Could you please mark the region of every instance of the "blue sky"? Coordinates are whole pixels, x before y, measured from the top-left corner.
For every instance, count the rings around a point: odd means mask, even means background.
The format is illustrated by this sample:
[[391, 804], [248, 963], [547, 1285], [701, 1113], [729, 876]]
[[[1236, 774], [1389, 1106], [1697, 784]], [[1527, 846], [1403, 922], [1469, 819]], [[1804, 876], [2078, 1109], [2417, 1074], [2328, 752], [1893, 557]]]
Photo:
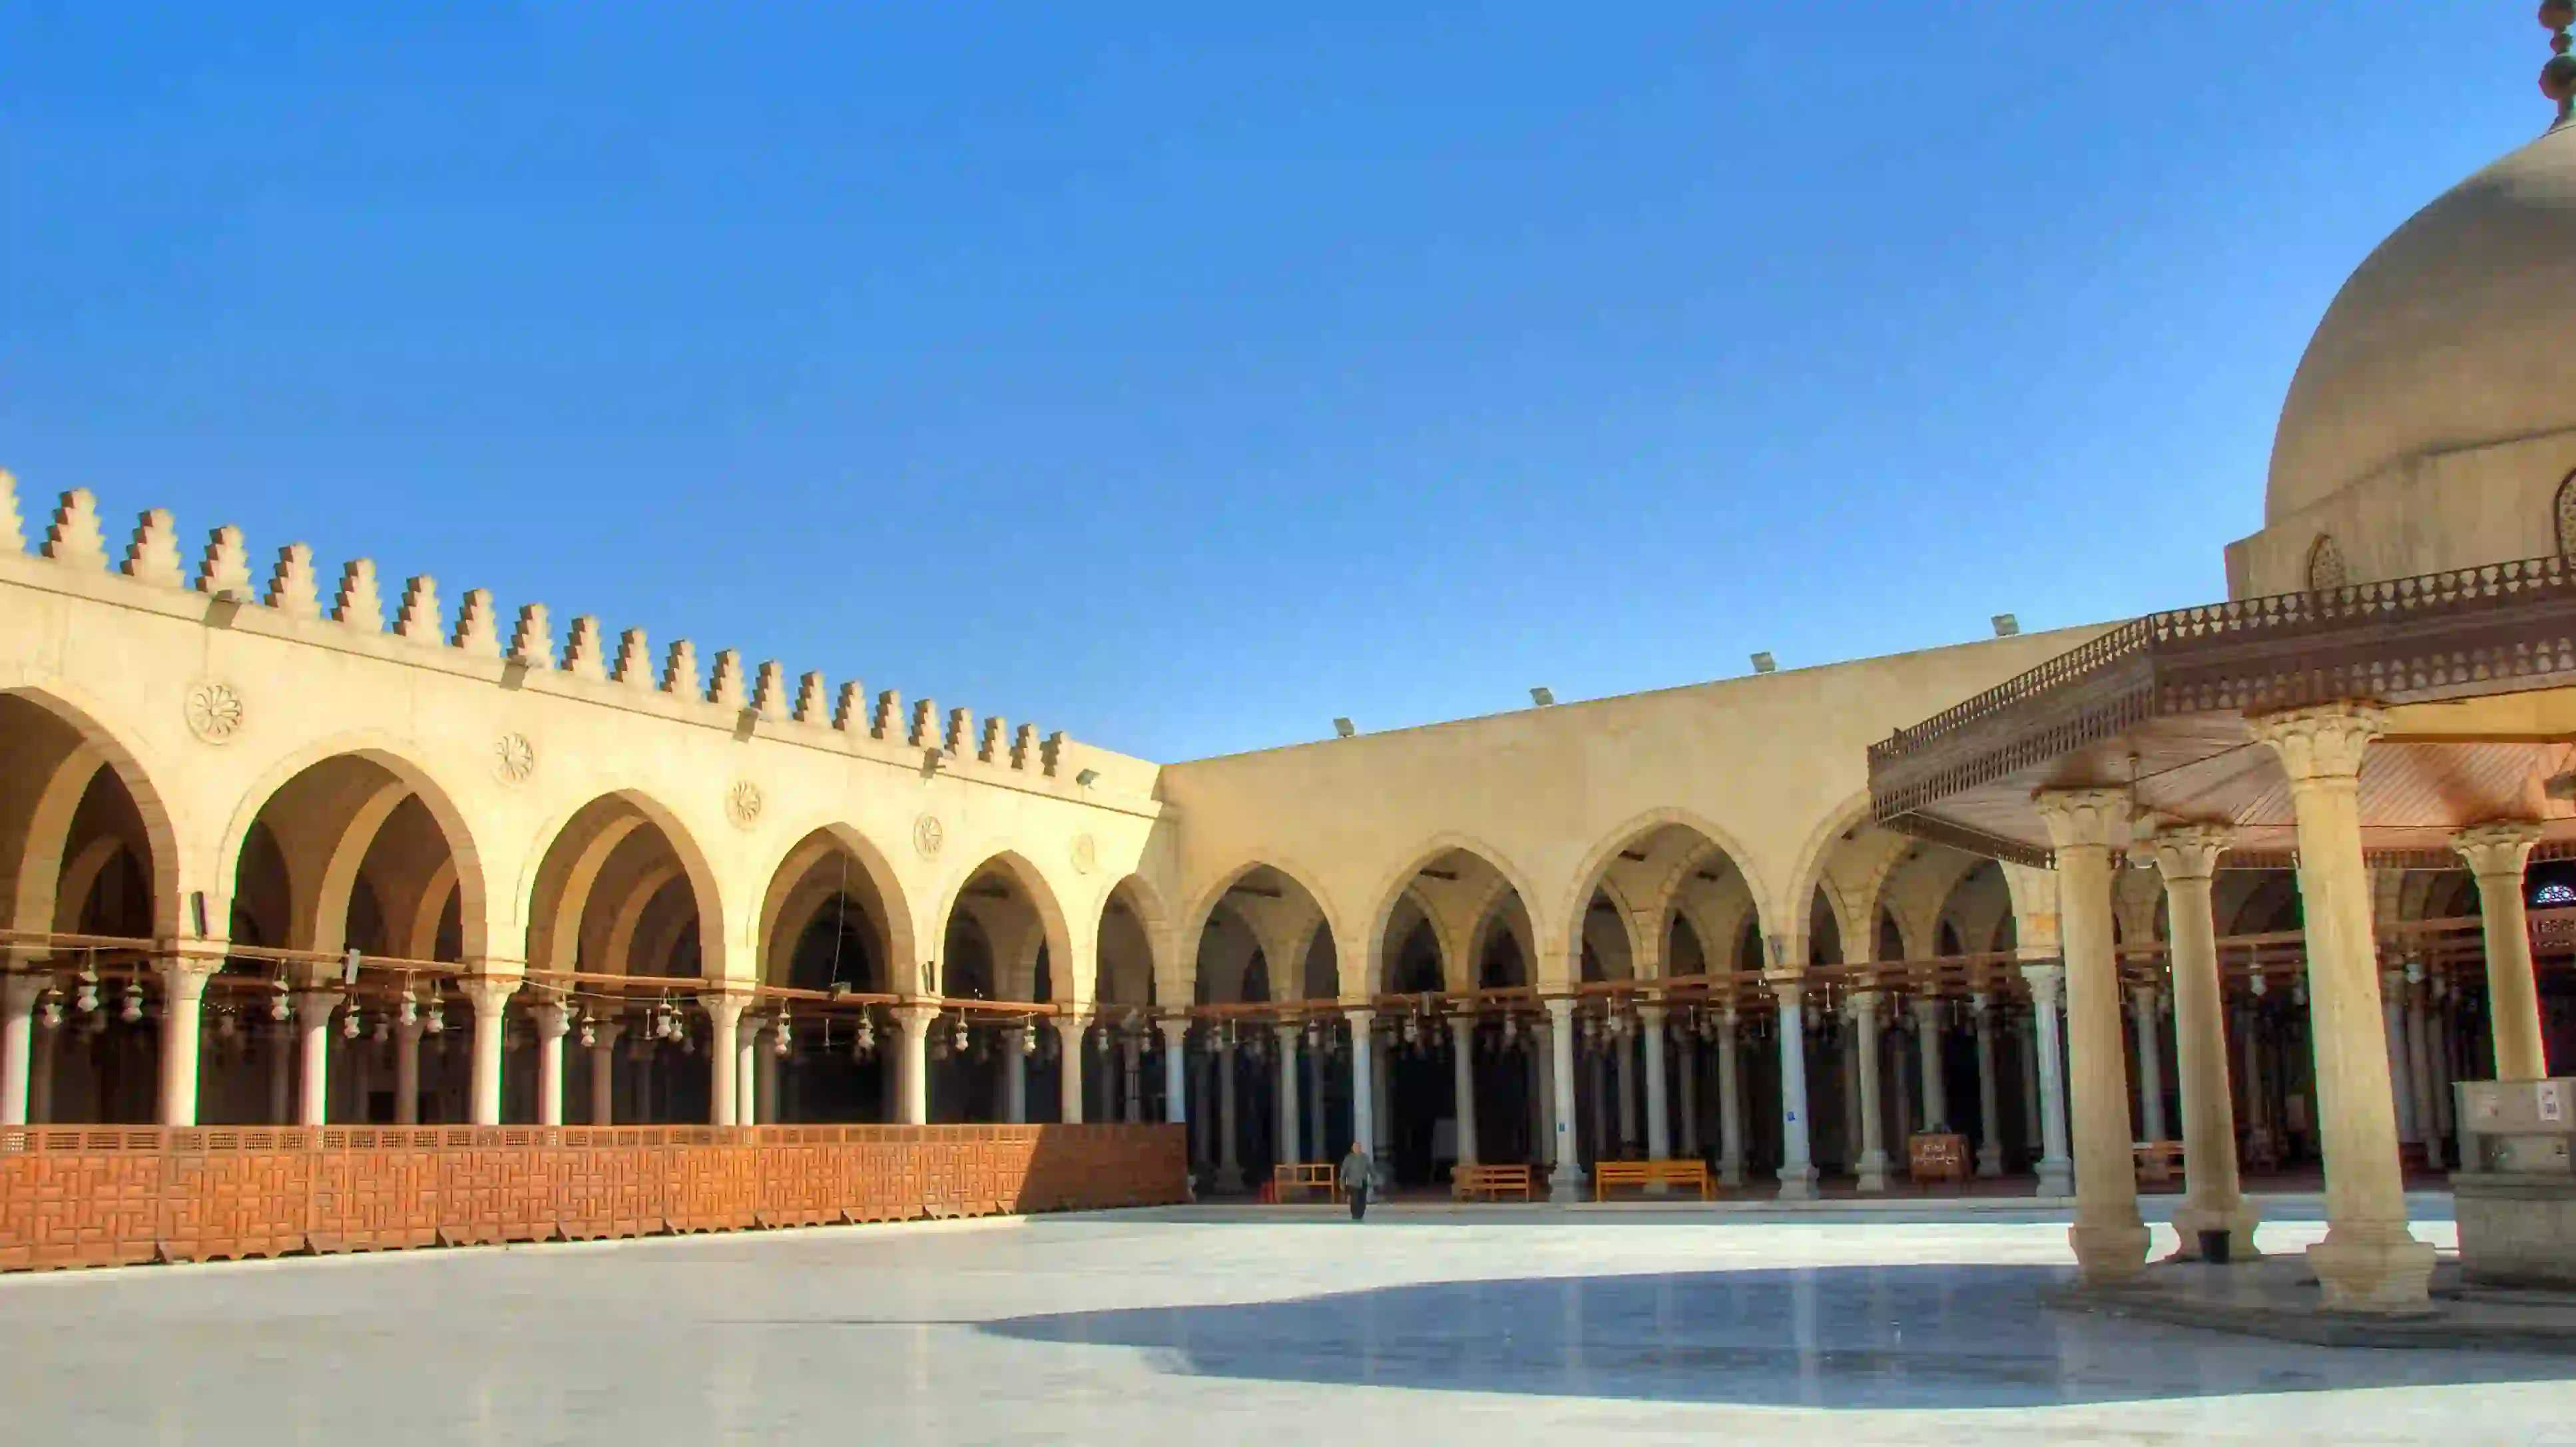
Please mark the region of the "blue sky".
[[193, 7], [146, 14], [0, 0], [0, 459], [34, 498], [86, 485], [121, 529], [142, 507], [173, 507], [188, 540], [235, 521], [263, 558], [284, 542], [520, 602], [828, 672], [1170, 761], [1324, 736], [1338, 713], [1372, 730], [1521, 706], [1532, 683], [1569, 700], [1730, 676], [1761, 648], [1792, 666], [1970, 639], [2004, 609], [2041, 629], [2222, 596], [2221, 545], [2257, 527], [2273, 419], [2302, 344], [2344, 274], [2412, 209], [2547, 124], [2530, 6], [2505, 3], [1807, 6], [1675, 5], [862, 7]]

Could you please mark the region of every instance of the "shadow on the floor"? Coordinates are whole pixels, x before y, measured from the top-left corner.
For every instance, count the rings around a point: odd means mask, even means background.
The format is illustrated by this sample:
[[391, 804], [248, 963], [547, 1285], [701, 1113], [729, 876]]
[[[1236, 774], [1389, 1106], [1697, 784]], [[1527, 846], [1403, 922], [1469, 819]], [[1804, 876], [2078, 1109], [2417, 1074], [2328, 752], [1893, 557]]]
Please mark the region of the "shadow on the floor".
[[2456, 1351], [2401, 1352], [2323, 1348], [2044, 1311], [2038, 1293], [2070, 1277], [2061, 1267], [1918, 1265], [1428, 1283], [1272, 1302], [1064, 1313], [995, 1320], [978, 1329], [1015, 1340], [1144, 1348], [1174, 1372], [1224, 1378], [1605, 1398], [1856, 1409], [2003, 1408], [2367, 1387], [2576, 1379], [2576, 1361]]

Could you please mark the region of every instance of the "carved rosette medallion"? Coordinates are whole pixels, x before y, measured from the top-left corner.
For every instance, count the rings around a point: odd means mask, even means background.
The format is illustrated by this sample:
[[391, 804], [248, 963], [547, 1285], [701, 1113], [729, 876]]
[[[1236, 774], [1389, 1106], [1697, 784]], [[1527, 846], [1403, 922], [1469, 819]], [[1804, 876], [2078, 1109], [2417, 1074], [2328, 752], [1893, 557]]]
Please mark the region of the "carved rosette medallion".
[[241, 732], [246, 718], [245, 701], [229, 683], [207, 679], [196, 684], [188, 692], [184, 705], [186, 723], [192, 733], [204, 742], [219, 745], [229, 742]]
[[944, 843], [944, 827], [936, 816], [925, 813], [916, 818], [913, 828], [913, 841], [919, 853], [925, 857], [937, 856]]
[[511, 732], [498, 737], [494, 746], [494, 775], [500, 782], [510, 785], [522, 784], [533, 774], [537, 761], [533, 744], [523, 733]]
[[738, 828], [748, 830], [756, 825], [765, 806], [762, 792], [755, 783], [746, 779], [737, 781], [728, 794], [725, 807], [728, 819]]
[[1078, 874], [1089, 874], [1097, 867], [1098, 853], [1096, 841], [1093, 836], [1085, 833], [1076, 836], [1071, 845], [1071, 864]]

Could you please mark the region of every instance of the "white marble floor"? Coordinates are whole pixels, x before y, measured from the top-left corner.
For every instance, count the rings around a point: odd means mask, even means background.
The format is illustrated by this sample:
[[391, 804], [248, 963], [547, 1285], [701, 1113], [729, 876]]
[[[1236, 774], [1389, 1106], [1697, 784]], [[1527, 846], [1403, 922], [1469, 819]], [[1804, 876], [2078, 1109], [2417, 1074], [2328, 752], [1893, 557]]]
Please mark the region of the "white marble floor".
[[[2576, 1361], [2459, 1352], [2333, 1351], [2039, 1311], [2032, 1294], [2067, 1271], [2063, 1218], [2045, 1214], [1718, 1216], [1683, 1210], [1378, 1214], [1358, 1228], [1333, 1214], [1179, 1210], [957, 1226], [870, 1228], [11, 1278], [0, 1282], [0, 1441], [100, 1443], [947, 1442], [1567, 1442], [1614, 1430], [1627, 1440], [2050, 1443], [2105, 1441], [2576, 1442]], [[2265, 1228], [2267, 1249], [2302, 1245], [2322, 1228], [2291, 1221]]]

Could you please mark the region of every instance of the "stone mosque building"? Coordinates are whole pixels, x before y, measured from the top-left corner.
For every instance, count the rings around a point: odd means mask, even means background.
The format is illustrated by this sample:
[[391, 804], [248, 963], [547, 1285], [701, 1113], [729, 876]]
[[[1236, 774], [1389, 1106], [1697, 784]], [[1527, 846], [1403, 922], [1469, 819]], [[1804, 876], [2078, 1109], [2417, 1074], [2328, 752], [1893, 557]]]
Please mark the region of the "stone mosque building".
[[[2457, 1159], [2453, 1080], [2545, 1075], [2545, 1045], [2565, 1059], [2576, 899], [2576, 358], [2553, 300], [2576, 296], [2576, 144], [2561, 16], [2560, 124], [2437, 198], [2361, 264], [2321, 322], [2282, 407], [2261, 531], [2226, 548], [2230, 601], [2144, 619], [1807, 667], [1180, 764], [1126, 757], [1038, 727], [578, 614], [178, 519], [0, 475], [1, 1122], [46, 1127], [803, 1126], [1178, 1122], [1198, 1192], [1250, 1192], [1362, 1141], [1407, 1186], [1522, 1164], [1556, 1197], [1586, 1196], [1602, 1162], [1704, 1160], [1720, 1188], [1798, 1199], [1956, 1172], [1960, 1189], [2078, 1194], [2077, 1255], [2096, 1278], [2134, 1271], [2145, 1247], [2133, 1193], [2180, 1158], [2187, 1222], [2251, 1243], [2242, 1173], [2324, 1171], [2334, 1229], [2317, 1270], [2352, 1305], [2422, 1295], [2398, 1181]], [[27, 1129], [8, 1148], [98, 1150], [98, 1133]]]

